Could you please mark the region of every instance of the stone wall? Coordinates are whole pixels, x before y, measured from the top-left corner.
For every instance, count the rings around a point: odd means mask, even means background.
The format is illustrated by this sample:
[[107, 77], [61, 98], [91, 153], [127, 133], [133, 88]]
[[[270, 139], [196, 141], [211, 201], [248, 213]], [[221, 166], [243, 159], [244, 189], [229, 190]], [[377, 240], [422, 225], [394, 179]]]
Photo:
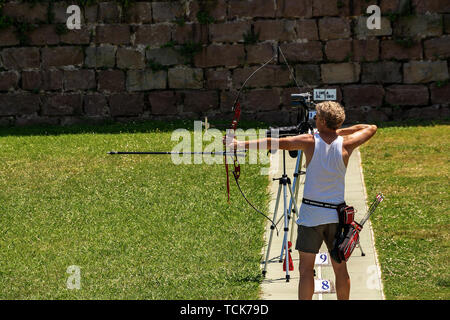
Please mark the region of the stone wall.
[[[280, 46], [294, 72], [298, 82], [311, 88], [337, 88], [338, 100], [345, 106], [349, 122], [399, 120], [411, 118], [437, 119], [449, 116], [450, 90], [449, 74], [450, 58], [450, 0], [235, 0], [183, 1], [37, 1], [28, 2], [0, 0], [0, 125], [65, 124], [108, 120], [127, 121], [141, 119], [199, 119], [205, 116], [214, 119], [231, 119], [231, 109], [237, 91], [249, 75], [272, 56], [276, 57], [248, 82], [242, 95], [244, 119], [265, 121], [282, 124], [295, 122], [295, 112], [290, 106], [290, 93], [299, 92], [278, 50]], [[68, 30], [65, 25], [68, 17], [66, 10], [69, 5], [82, 3], [82, 22], [80, 30]], [[366, 8], [373, 4], [379, 5], [382, 13], [381, 30], [368, 30]]]

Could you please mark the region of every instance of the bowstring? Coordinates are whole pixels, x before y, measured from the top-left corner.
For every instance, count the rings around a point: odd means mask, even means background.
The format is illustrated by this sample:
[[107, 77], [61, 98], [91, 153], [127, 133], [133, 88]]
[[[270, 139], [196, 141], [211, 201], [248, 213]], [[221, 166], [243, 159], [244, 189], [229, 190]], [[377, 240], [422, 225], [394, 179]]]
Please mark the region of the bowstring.
[[[281, 46], [278, 46], [278, 48], [285, 63], [290, 73], [290, 74], [294, 81], [298, 89], [301, 91], [301, 88], [296, 78], [292, 69], [293, 69], [288, 62], [281, 48]], [[302, 80], [302, 84], [303, 83], [305, 88], [311, 88], [311, 84], [310, 86], [305, 80]]]

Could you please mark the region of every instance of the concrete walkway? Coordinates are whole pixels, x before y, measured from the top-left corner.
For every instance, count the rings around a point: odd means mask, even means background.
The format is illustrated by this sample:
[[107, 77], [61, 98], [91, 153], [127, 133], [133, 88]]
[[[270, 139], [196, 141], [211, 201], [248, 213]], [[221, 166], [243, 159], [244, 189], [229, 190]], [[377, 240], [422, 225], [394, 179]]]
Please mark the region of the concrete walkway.
[[[299, 257], [298, 253], [295, 249], [295, 243], [297, 235], [297, 225], [290, 222], [287, 238], [290, 242], [292, 231], [292, 257], [294, 264], [294, 271], [289, 272], [290, 280], [286, 283], [286, 273], [283, 269], [283, 263], [279, 262], [284, 235], [284, 218], [280, 218], [283, 212], [283, 197], [281, 197], [276, 219], [279, 236], [274, 232], [267, 265], [267, 271], [262, 286], [262, 299], [271, 300], [298, 300], [298, 291], [299, 273], [298, 269]], [[351, 280], [350, 300], [379, 300], [384, 299], [381, 278], [381, 274], [374, 245], [373, 231], [369, 220], [365, 225], [360, 235], [360, 244], [366, 256], [362, 256], [360, 248], [356, 247], [347, 264]], [[359, 149], [354, 152], [350, 158], [347, 170], [345, 199], [347, 203], [353, 205], [357, 211], [356, 216], [356, 221], [360, 221], [367, 211], [366, 199], [367, 198], [361, 164]], [[316, 292], [313, 297], [314, 300], [336, 300], [334, 285], [335, 280], [329, 256], [324, 243], [316, 259], [315, 269], [316, 273]], [[271, 161], [271, 170], [270, 179], [282, 177], [282, 151], [279, 151], [279, 157], [273, 157], [277, 160]], [[291, 158], [286, 151], [286, 172], [293, 184], [293, 176], [297, 159]], [[270, 207], [271, 213], [273, 215], [277, 193], [279, 185], [278, 181], [273, 181], [271, 185], [272, 199]], [[267, 247], [270, 237], [270, 222], [267, 227], [266, 240], [262, 259], [266, 258]], [[302, 174], [299, 185], [298, 204], [299, 207], [302, 198], [303, 184], [305, 176]], [[373, 200], [375, 194], [369, 196], [369, 203]], [[305, 170], [303, 160], [302, 170]], [[261, 266], [263, 271], [264, 261]], [[288, 206], [290, 197], [288, 195]]]

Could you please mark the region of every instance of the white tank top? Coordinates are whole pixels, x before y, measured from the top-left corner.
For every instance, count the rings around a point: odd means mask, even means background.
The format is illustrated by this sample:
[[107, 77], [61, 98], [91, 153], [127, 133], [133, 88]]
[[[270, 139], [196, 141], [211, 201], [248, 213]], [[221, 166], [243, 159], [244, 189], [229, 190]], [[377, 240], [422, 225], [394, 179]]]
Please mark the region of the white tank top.
[[[346, 167], [343, 160], [342, 153], [343, 137], [339, 136], [329, 145], [320, 137], [319, 133], [314, 134], [315, 144], [314, 154], [307, 168], [303, 197], [312, 200], [339, 205], [344, 202]], [[300, 208], [299, 217], [296, 224], [312, 227], [311, 226], [333, 223], [338, 223], [338, 217], [336, 209], [324, 208], [309, 205], [302, 203]]]

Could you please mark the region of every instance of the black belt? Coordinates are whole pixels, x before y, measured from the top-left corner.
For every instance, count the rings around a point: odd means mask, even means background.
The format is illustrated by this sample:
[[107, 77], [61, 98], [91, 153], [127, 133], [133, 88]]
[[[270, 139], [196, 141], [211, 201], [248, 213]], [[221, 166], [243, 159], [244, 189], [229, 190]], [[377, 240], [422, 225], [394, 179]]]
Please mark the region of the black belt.
[[303, 203], [314, 206], [333, 209], [339, 209], [337, 208], [343, 204], [339, 204], [339, 205], [322, 202], [308, 199], [304, 198], [302, 199], [302, 203]]

